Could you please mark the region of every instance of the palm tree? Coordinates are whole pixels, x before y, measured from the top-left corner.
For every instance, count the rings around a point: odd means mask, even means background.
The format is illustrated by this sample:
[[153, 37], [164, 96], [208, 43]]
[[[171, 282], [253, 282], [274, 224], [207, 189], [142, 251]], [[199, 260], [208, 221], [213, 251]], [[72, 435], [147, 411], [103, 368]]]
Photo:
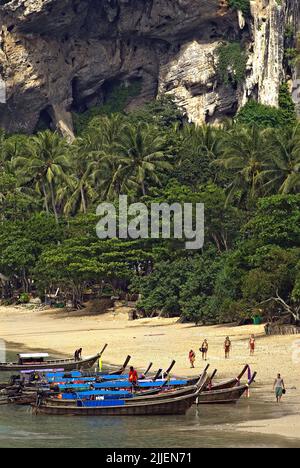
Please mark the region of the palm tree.
[[269, 136], [269, 130], [264, 130], [254, 126], [250, 127], [236, 126], [233, 129], [225, 133], [222, 140], [222, 157], [212, 163], [229, 171], [233, 174], [233, 180], [228, 187], [228, 191], [227, 204], [239, 191], [240, 195], [240, 201], [246, 198], [253, 199], [263, 192], [262, 174], [269, 166], [272, 150]]
[[197, 126], [189, 124], [184, 126], [179, 132], [175, 127], [173, 134], [173, 143], [172, 145], [173, 153], [177, 155], [177, 162], [175, 170], [176, 177], [184, 184], [192, 185], [196, 188], [201, 184], [210, 179], [215, 182], [219, 177], [218, 171], [214, 170], [211, 166], [212, 162], [221, 156], [221, 129], [208, 125]]
[[262, 173], [262, 179], [266, 181], [264, 187], [268, 193], [276, 193], [287, 194], [299, 192], [300, 188], [300, 123], [295, 127], [288, 127], [286, 130], [278, 132], [277, 130], [273, 132], [273, 148], [272, 155], [269, 167]]
[[91, 176], [95, 187], [101, 197], [102, 200], [109, 200], [113, 201], [121, 194], [130, 190], [130, 184], [126, 185], [122, 175], [119, 169], [120, 168], [119, 161], [118, 157], [114, 154], [106, 153], [107, 152], [102, 152], [96, 155], [91, 167]]
[[205, 125], [197, 126], [193, 125], [189, 125], [184, 127], [183, 132], [183, 136], [187, 143], [187, 146], [189, 146], [191, 151], [199, 156], [203, 156], [207, 157], [212, 162], [216, 157], [220, 155], [220, 130], [212, 125]]
[[[15, 134], [6, 138], [4, 148], [7, 160], [12, 161], [23, 154], [24, 148], [28, 141], [28, 137], [27, 135], [19, 134]], [[12, 171], [13, 170], [13, 166], [11, 166]]]
[[43, 195], [46, 212], [50, 213], [49, 204], [49, 199], [52, 206], [53, 213], [58, 224], [58, 212], [56, 202], [56, 189], [60, 183], [67, 183], [68, 179], [68, 169], [70, 168], [69, 149], [67, 142], [63, 139], [55, 132], [47, 131], [38, 133], [37, 135], [30, 139], [26, 149], [26, 156], [19, 156], [13, 161], [16, 168], [23, 172], [25, 181], [34, 185], [37, 192]]
[[68, 183], [68, 191], [63, 187], [58, 190], [57, 197], [60, 201], [64, 200], [64, 210], [66, 214], [69, 214], [77, 208], [83, 213], [87, 213], [89, 203], [95, 199], [97, 195], [93, 181], [93, 172], [95, 164], [91, 156], [95, 153], [89, 151], [89, 142], [83, 138], [78, 138], [73, 144], [71, 148], [71, 157], [72, 155], [71, 170], [72, 174], [69, 178]]
[[103, 116], [93, 119], [85, 135], [84, 136], [84, 140], [89, 143], [89, 147], [90, 151], [105, 150], [112, 149], [115, 145], [123, 131], [125, 125], [124, 121], [124, 117], [120, 114], [113, 114], [109, 116]]
[[2, 212], [1, 217], [2, 219], [6, 219], [6, 215], [5, 211], [7, 204], [11, 206], [15, 204], [15, 209], [8, 215], [11, 216], [13, 212], [17, 218], [20, 214], [17, 208], [17, 203], [28, 204], [28, 207], [36, 205], [37, 201], [30, 188], [21, 186], [21, 180], [14, 171], [14, 159], [21, 154], [24, 149], [25, 142], [27, 142], [28, 137], [24, 135], [18, 135], [6, 136], [4, 132], [0, 129], [0, 207]]
[[116, 149], [124, 128], [124, 117], [119, 114], [113, 114], [110, 116], [100, 116], [93, 119], [84, 135], [76, 140], [73, 146], [72, 154], [74, 154], [72, 167], [75, 172], [75, 176], [71, 182], [72, 188], [72, 194], [66, 205], [66, 209], [68, 212], [73, 204], [78, 205], [78, 198], [81, 197], [80, 208], [84, 213], [87, 208], [88, 201], [94, 200], [98, 194], [101, 199], [114, 199], [116, 195], [120, 193], [120, 184], [116, 182], [117, 178], [116, 172], [119, 164], [116, 155]]
[[115, 151], [115, 155], [112, 161], [117, 164], [117, 168], [112, 179], [112, 183], [118, 184], [120, 192], [126, 193], [130, 189], [141, 190], [142, 194], [146, 196], [146, 189], [147, 181], [151, 181], [158, 185], [161, 185], [161, 178], [164, 171], [169, 171], [172, 167], [165, 153], [166, 149], [166, 138], [159, 133], [156, 127], [140, 124], [138, 125], [128, 125], [124, 127]]

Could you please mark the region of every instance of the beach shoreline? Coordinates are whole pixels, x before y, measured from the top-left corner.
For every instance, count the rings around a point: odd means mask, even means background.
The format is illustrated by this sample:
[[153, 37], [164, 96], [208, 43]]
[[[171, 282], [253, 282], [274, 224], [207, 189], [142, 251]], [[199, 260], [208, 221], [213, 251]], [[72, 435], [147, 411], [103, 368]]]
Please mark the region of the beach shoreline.
[[[298, 337], [292, 336], [265, 336], [264, 326], [215, 326], [197, 327], [190, 324], [180, 324], [177, 319], [167, 319], [159, 318], [128, 321], [128, 309], [120, 307], [117, 313], [113, 311], [102, 315], [90, 315], [82, 311], [74, 314], [59, 310], [31, 310], [21, 307], [4, 307], [0, 306], [0, 338], [11, 344], [13, 349], [44, 350], [60, 356], [73, 355], [75, 349], [82, 346], [85, 356], [96, 354], [107, 342], [108, 346], [103, 356], [103, 364], [120, 366], [128, 354], [132, 356], [131, 363], [141, 371], [146, 368], [149, 362], [153, 362], [153, 370], [160, 368], [166, 369], [172, 360], [177, 362], [172, 375], [187, 376], [199, 375], [206, 364], [201, 358], [199, 349], [204, 338], [208, 338], [210, 370], [218, 369], [217, 378], [221, 379], [233, 377], [239, 374], [243, 366], [248, 363], [253, 371], [258, 371], [256, 390], [258, 398], [266, 398], [266, 405], [274, 406], [274, 396], [272, 390], [272, 384], [277, 373], [282, 372], [289, 392], [282, 405], [286, 405], [287, 413], [278, 418], [274, 413], [274, 418], [258, 421], [250, 421], [240, 425], [236, 429], [240, 431], [279, 435], [290, 438], [298, 437], [300, 445], [300, 364], [295, 363], [293, 352]], [[233, 346], [230, 360], [224, 360], [223, 342], [226, 336], [230, 336]], [[256, 356], [250, 357], [248, 341], [251, 334], [255, 334], [257, 341]], [[190, 368], [188, 358], [189, 349], [195, 349], [197, 356], [195, 369]]]

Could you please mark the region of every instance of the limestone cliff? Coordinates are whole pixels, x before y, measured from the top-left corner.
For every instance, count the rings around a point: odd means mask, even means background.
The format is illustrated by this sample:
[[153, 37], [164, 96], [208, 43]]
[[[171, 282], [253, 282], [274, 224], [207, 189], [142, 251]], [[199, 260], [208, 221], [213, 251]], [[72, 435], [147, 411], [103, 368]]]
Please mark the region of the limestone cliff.
[[[299, 26], [299, 0], [251, 0], [251, 13], [246, 17], [241, 13], [230, 9], [226, 0], [4, 0], [0, 1], [1, 36], [0, 41], [0, 73], [6, 89], [6, 102], [0, 105], [0, 126], [11, 132], [33, 132], [41, 118], [48, 120], [50, 126], [59, 128], [66, 136], [72, 137], [72, 111], [83, 111], [102, 102], [111, 84], [139, 82], [141, 91], [134, 104], [154, 98], [160, 93], [172, 94], [191, 120], [198, 122], [209, 121], [213, 122], [225, 116], [232, 116], [241, 104], [251, 97], [268, 104], [277, 104], [279, 86], [286, 72], [284, 68], [284, 38], [287, 25], [291, 26], [295, 32]], [[249, 53], [249, 57], [245, 79], [239, 86], [231, 86], [220, 82], [217, 75], [217, 50], [222, 41], [241, 41]], [[4, 101], [3, 90], [0, 100]]]

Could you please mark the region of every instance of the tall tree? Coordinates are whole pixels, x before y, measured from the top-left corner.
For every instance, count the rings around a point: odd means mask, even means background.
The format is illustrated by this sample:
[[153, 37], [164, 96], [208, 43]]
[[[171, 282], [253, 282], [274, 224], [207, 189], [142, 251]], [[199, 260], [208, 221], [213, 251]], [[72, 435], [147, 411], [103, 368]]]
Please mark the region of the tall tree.
[[94, 152], [90, 150], [89, 143], [85, 138], [78, 138], [74, 143], [70, 149], [71, 163], [71, 174], [68, 180], [68, 186], [60, 188], [57, 193], [57, 198], [64, 203], [64, 211], [67, 215], [74, 214], [78, 211], [85, 213], [87, 213], [89, 205], [97, 196], [92, 175], [95, 165], [95, 161], [93, 160]]
[[273, 144], [270, 163], [268, 168], [264, 170], [261, 177], [265, 182], [264, 187], [270, 194], [278, 193], [283, 194], [298, 193], [300, 189], [300, 123], [296, 126], [285, 129], [280, 132], [276, 131], [272, 132]]
[[174, 175], [180, 182], [196, 188], [201, 184], [209, 182], [214, 182], [220, 179], [220, 171], [216, 171], [216, 167], [212, 167], [211, 163], [221, 157], [221, 130], [215, 127], [208, 125], [197, 126], [188, 124], [181, 129], [177, 125], [173, 130], [173, 135], [172, 147], [173, 153], [177, 155], [177, 163], [174, 169]]
[[223, 137], [223, 156], [213, 163], [224, 168], [232, 173], [233, 179], [228, 188], [228, 197], [227, 201], [229, 201], [239, 194], [240, 202], [245, 202], [246, 199], [251, 200], [262, 194], [262, 183], [261, 176], [262, 172], [268, 168], [271, 155], [271, 144], [268, 135], [269, 131], [261, 129], [255, 126], [248, 127], [236, 126], [230, 131], [225, 133]]
[[68, 169], [70, 168], [69, 149], [67, 142], [56, 133], [47, 130], [39, 133], [28, 141], [28, 145], [25, 149], [26, 155], [17, 157], [14, 163], [17, 168], [24, 174], [24, 182], [30, 183], [34, 184], [36, 191], [43, 195], [45, 208], [48, 214], [50, 210], [49, 205], [49, 199], [57, 224], [59, 216], [56, 201], [56, 190], [59, 185], [67, 182], [68, 174]]
[[166, 143], [166, 139], [155, 126], [139, 124], [140, 125], [127, 125], [124, 129], [116, 149], [116, 156], [118, 161], [118, 165], [115, 177], [121, 179], [121, 190], [127, 191], [129, 187], [135, 189], [145, 195], [147, 190], [147, 183], [151, 182], [159, 186], [161, 183], [161, 178], [163, 171], [169, 171], [172, 166], [168, 160]]

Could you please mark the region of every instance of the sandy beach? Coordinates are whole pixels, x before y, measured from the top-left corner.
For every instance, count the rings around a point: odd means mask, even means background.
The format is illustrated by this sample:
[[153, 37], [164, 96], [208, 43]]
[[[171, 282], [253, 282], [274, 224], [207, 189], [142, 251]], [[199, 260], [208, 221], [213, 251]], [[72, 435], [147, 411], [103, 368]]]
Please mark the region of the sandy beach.
[[[300, 336], [283, 336], [265, 337], [263, 326], [220, 326], [198, 327], [188, 324], [177, 323], [177, 319], [156, 318], [128, 321], [128, 308], [120, 308], [115, 312], [99, 315], [90, 315], [85, 311], [71, 313], [60, 310], [32, 310], [16, 307], [0, 307], [0, 337], [18, 348], [22, 346], [34, 350], [48, 350], [54, 354], [72, 355], [76, 348], [82, 347], [84, 356], [92, 355], [101, 349], [105, 342], [109, 345], [103, 357], [104, 363], [121, 365], [128, 353], [132, 356], [132, 364], [142, 370], [151, 360], [154, 364], [154, 369], [161, 367], [166, 370], [172, 359], [176, 360], [174, 375], [188, 376], [197, 375], [204, 366], [198, 350], [204, 338], [209, 339], [209, 362], [212, 370], [217, 367], [219, 379], [233, 377], [239, 373], [244, 364], [248, 363], [258, 374], [255, 392], [266, 400], [266, 404], [274, 405], [272, 385], [277, 372], [282, 372], [288, 390], [286, 399], [281, 405], [287, 405], [287, 415], [277, 420], [254, 421], [240, 425], [239, 430], [281, 435], [288, 437], [300, 437], [300, 352]], [[233, 346], [230, 360], [224, 360], [223, 343], [227, 334], [231, 338]], [[249, 357], [248, 341], [251, 334], [255, 334], [257, 341], [257, 348], [255, 357]], [[189, 369], [188, 354], [190, 349], [197, 351], [196, 369]]]

